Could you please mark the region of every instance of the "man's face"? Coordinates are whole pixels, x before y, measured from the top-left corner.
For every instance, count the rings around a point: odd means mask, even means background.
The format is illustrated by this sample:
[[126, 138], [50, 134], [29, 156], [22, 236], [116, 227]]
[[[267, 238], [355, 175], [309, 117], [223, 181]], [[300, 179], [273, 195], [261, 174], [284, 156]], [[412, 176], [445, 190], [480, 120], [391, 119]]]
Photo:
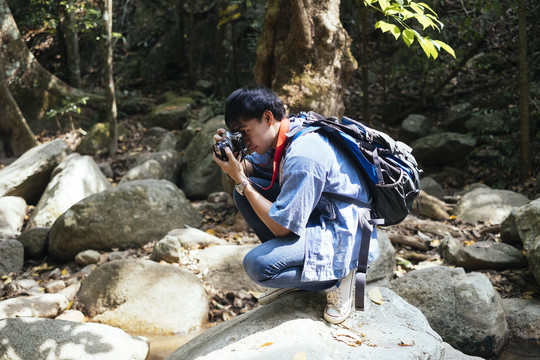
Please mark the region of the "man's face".
[[276, 135], [274, 127], [271, 126], [272, 122], [266, 115], [263, 115], [262, 120], [255, 118], [245, 121], [240, 121], [240, 126], [233, 129], [233, 131], [237, 131], [241, 133], [246, 145], [251, 152], [255, 152], [259, 154], [263, 154], [267, 152], [275, 146], [275, 139]]

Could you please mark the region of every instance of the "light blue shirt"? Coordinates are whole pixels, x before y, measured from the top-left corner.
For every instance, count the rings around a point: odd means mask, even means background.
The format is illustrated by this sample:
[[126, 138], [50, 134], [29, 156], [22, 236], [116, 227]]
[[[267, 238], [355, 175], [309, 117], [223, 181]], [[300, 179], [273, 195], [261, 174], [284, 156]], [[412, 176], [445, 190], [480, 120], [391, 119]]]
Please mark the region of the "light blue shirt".
[[[359, 226], [359, 218], [365, 216], [369, 217], [369, 208], [355, 205], [354, 200], [367, 204], [371, 203], [370, 195], [362, 175], [358, 173], [348, 155], [338, 147], [331, 145], [326, 137], [316, 132], [311, 132], [298, 137], [288, 145], [282, 164], [281, 190], [276, 200], [271, 207], [269, 215], [273, 220], [306, 240], [306, 252], [302, 277], [302, 281], [321, 281], [342, 278], [352, 269], [357, 267], [362, 232]], [[273, 151], [263, 155], [253, 154], [247, 158], [253, 163], [258, 176], [267, 177], [272, 174]], [[368, 262], [374, 261], [378, 256], [378, 247], [375, 230], [371, 237]], [[302, 118], [291, 117], [290, 131], [301, 124]]]

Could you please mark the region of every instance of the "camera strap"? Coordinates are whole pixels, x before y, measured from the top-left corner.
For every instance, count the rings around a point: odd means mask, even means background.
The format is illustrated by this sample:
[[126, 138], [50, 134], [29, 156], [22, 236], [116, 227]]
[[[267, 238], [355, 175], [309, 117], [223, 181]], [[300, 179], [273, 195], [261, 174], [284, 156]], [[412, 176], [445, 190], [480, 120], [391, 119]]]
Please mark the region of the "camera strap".
[[283, 118], [280, 123], [280, 128], [279, 128], [277, 144], [273, 162], [273, 173], [270, 186], [261, 189], [266, 190], [270, 189], [273, 185], [277, 176], [279, 169], [279, 165], [281, 161], [283, 156], [283, 152], [287, 144], [287, 138], [286, 134], [288, 133], [290, 124], [290, 120], [287, 118]]

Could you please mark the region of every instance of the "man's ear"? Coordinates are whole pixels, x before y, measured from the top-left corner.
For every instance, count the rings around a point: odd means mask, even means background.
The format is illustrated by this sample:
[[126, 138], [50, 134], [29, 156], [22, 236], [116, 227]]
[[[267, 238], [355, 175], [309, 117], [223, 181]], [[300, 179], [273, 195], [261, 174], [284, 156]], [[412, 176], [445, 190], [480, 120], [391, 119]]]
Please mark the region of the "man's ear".
[[270, 126], [275, 120], [275, 119], [272, 112], [269, 110], [265, 110], [263, 114], [263, 118]]

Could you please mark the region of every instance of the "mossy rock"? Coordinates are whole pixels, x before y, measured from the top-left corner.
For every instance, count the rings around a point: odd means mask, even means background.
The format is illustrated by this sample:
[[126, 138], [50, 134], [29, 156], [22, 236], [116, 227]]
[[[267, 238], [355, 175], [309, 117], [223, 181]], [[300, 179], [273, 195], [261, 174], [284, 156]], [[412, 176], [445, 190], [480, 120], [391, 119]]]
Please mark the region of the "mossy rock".
[[186, 127], [191, 116], [191, 111], [195, 104], [195, 101], [189, 97], [175, 97], [167, 100], [166, 102], [156, 106], [145, 122], [146, 126], [153, 127], [158, 126], [169, 130], [182, 129]]

